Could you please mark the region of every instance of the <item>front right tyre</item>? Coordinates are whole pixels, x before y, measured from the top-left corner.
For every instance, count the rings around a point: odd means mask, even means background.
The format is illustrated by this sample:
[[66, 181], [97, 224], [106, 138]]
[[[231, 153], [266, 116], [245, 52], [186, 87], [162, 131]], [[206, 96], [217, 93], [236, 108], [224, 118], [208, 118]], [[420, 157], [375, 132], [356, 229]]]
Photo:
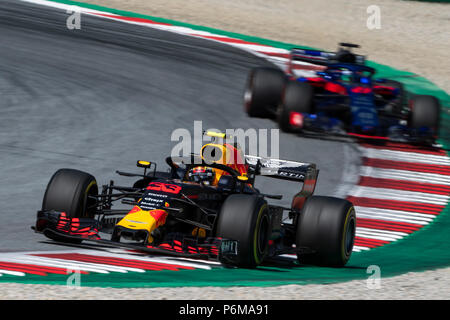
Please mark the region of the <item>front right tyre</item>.
[[237, 258], [234, 264], [239, 267], [253, 268], [262, 263], [268, 251], [268, 246], [271, 230], [269, 212], [267, 203], [261, 196], [244, 194], [233, 194], [228, 197], [223, 204], [219, 214], [216, 235], [219, 237], [238, 241], [238, 253]]
[[[91, 197], [98, 194], [98, 188], [96, 180], [93, 176], [85, 172], [73, 169], [59, 169], [51, 178], [47, 186], [43, 200], [42, 207], [42, 211], [48, 211], [53, 210], [61, 212], [65, 212], [68, 218], [93, 218], [96, 200]], [[45, 235], [53, 240], [74, 243], [80, 243], [82, 240], [63, 237], [50, 233]]]

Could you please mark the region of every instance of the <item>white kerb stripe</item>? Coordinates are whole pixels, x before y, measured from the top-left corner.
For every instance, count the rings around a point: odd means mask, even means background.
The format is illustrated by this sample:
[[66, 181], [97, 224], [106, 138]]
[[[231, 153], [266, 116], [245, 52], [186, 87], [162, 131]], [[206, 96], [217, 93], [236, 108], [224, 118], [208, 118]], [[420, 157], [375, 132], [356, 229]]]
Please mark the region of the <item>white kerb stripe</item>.
[[352, 196], [359, 197], [363, 197], [375, 199], [386, 200], [410, 201], [413, 202], [428, 203], [440, 205], [446, 205], [450, 197], [446, 195], [427, 194], [425, 193], [410, 191], [381, 188], [368, 187], [364, 186], [356, 186], [351, 189], [350, 194]]
[[376, 234], [383, 234], [388, 236], [399, 237], [401, 238], [402, 237], [409, 235], [408, 233], [404, 232], [394, 231], [381, 229], [362, 227], [357, 227], [357, 231], [364, 233], [364, 232]]
[[356, 230], [356, 236], [364, 238], [379, 240], [392, 242], [400, 239], [403, 237], [393, 237], [385, 235], [382, 235], [370, 233], [363, 233], [357, 231], [359, 230]]
[[379, 159], [399, 161], [407, 162], [422, 163], [441, 165], [446, 165], [450, 166], [450, 158], [446, 156], [442, 156], [426, 154], [410, 152], [398, 151], [382, 149], [366, 148], [360, 147], [365, 157]]
[[[199, 262], [200, 260], [190, 259], [194, 263], [184, 262], [185, 258], [160, 258], [145, 256], [140, 256], [125, 254], [117, 254], [105, 252], [95, 252], [96, 255], [100, 256], [120, 258], [137, 260], [145, 262], [152, 262], [164, 264], [168, 264], [172, 266], [182, 266], [195, 268], [209, 270], [212, 268], [205, 264], [217, 265], [221, 265], [221, 263], [213, 261], [207, 261], [207, 260]], [[92, 254], [92, 252], [88, 252], [87, 254]]]
[[360, 251], [366, 250], [370, 250], [370, 248], [362, 246], [356, 246], [356, 244], [353, 248], [353, 251], [359, 252]]
[[435, 184], [450, 185], [450, 175], [445, 175], [428, 173], [424, 173], [405, 170], [391, 169], [384, 169], [367, 166], [361, 166], [360, 169], [360, 176], [367, 176], [377, 178], [399, 180], [415, 181], [417, 182]]
[[17, 276], [25, 276], [26, 274], [22, 272], [6, 270], [0, 269], [0, 277], [3, 274]]
[[397, 210], [385, 209], [376, 208], [368, 207], [355, 206], [355, 210], [357, 218], [364, 218], [381, 220], [402, 222], [423, 225], [430, 223], [434, 219], [435, 215], [417, 213]]

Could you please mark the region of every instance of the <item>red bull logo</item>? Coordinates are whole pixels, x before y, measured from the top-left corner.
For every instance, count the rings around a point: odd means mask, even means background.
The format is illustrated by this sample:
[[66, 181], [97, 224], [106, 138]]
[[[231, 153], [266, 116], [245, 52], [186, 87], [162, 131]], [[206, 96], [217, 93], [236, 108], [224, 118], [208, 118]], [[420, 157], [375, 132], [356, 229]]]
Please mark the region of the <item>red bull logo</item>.
[[168, 213], [164, 210], [159, 209], [148, 211], [152, 218], [155, 220], [155, 228], [157, 228], [160, 226], [165, 224]]

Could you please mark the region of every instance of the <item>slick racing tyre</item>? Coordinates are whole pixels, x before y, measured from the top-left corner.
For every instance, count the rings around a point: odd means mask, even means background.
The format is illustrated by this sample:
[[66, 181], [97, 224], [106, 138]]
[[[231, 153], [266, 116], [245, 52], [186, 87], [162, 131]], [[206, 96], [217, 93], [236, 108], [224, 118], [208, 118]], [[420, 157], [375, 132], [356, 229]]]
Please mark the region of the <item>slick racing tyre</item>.
[[98, 194], [98, 188], [95, 178], [90, 174], [80, 171], [72, 169], [59, 169], [52, 177], [47, 187], [43, 201], [42, 210], [54, 210], [64, 212], [71, 218], [80, 218], [84, 217], [89, 218], [93, 218], [93, 212], [94, 211], [87, 209], [95, 204], [95, 200], [90, 199], [89, 196]]
[[[313, 104], [314, 92], [312, 86], [306, 83], [295, 81], [289, 81], [286, 85], [279, 107], [278, 114], [278, 121], [280, 129], [285, 132], [290, 132], [301, 131], [303, 124], [303, 117], [299, 113], [305, 113], [309, 114], [313, 113]], [[295, 117], [301, 117], [298, 119]]]
[[274, 118], [276, 110], [280, 100], [282, 91], [286, 81], [286, 77], [282, 70], [271, 68], [253, 68], [250, 73], [247, 80], [244, 96], [244, 104], [245, 110], [250, 117], [270, 118]]
[[418, 95], [413, 97], [410, 101], [410, 107], [409, 126], [416, 129], [424, 127], [432, 129], [436, 134], [439, 126], [440, 105], [438, 99], [432, 96], [428, 95]]
[[[72, 169], [60, 169], [53, 175], [48, 184], [44, 197], [42, 207], [43, 211], [53, 210], [58, 211], [65, 212], [68, 217], [73, 218], [93, 218], [94, 215], [92, 209], [88, 209], [95, 205], [95, 200], [90, 199], [89, 196], [98, 194], [98, 187], [95, 178], [90, 174], [80, 171]], [[82, 243], [81, 239], [73, 239], [61, 236], [51, 233], [44, 234], [52, 240], [71, 243]]]
[[229, 196], [225, 201], [220, 212], [217, 225], [217, 236], [225, 239], [238, 240], [238, 255], [236, 260], [233, 264], [240, 267], [246, 267], [251, 268], [259, 265], [267, 254], [270, 234], [270, 220], [267, 202], [261, 197], [255, 195], [237, 194]]
[[307, 248], [313, 251], [303, 254], [298, 253], [298, 259], [301, 264], [308, 264], [320, 266], [335, 267], [343, 267], [349, 259], [352, 252], [355, 237], [356, 223], [355, 211], [352, 203], [346, 200], [331, 197], [319, 196], [311, 196], [306, 202], [303, 208], [297, 223], [296, 244], [296, 248]]

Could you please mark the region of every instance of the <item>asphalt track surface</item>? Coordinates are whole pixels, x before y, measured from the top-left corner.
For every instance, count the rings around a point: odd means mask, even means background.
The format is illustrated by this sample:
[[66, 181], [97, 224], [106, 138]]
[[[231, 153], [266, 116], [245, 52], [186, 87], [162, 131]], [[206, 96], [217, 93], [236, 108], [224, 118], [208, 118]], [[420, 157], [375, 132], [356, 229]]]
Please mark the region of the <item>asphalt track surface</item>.
[[[69, 15], [66, 11], [8, 0], [1, 0], [0, 5], [0, 205], [0, 251], [43, 250], [62, 249], [58, 246], [41, 243], [43, 237], [33, 233], [29, 227], [35, 223], [36, 210], [40, 209], [45, 188], [52, 174], [59, 168], [75, 168], [89, 172], [96, 177], [99, 185], [107, 183], [112, 179], [119, 185], [132, 184], [135, 180], [117, 176], [115, 170], [139, 171], [135, 166], [137, 158], [158, 162], [160, 171], [167, 169], [164, 160], [176, 143], [170, 140], [172, 131], [183, 127], [193, 132], [194, 121], [203, 120], [203, 129], [261, 128], [270, 129], [278, 127], [271, 120], [249, 119], [242, 110], [243, 89], [249, 68], [270, 63], [251, 54], [220, 43], [148, 28], [82, 15], [81, 30], [69, 30], [65, 23]], [[320, 172], [316, 195], [334, 195], [347, 180], [351, 181], [349, 168], [358, 163], [358, 154], [351, 143], [306, 139], [280, 132], [279, 158], [318, 163]], [[295, 184], [265, 178], [257, 185], [264, 192], [281, 193], [286, 195], [280, 204], [287, 205], [298, 188]]]

